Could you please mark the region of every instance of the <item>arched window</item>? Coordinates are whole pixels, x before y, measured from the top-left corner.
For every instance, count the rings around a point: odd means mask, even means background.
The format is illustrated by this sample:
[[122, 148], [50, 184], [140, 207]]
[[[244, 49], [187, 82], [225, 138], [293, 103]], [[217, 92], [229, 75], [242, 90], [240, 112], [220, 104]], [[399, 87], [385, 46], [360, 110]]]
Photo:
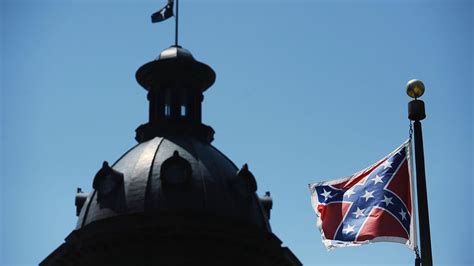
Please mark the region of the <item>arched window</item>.
[[180, 92], [180, 116], [182, 117], [186, 117], [187, 115], [187, 91], [184, 89], [183, 88]]
[[191, 179], [192, 173], [192, 169], [190, 163], [179, 155], [178, 151], [174, 151], [173, 156], [164, 161], [161, 167], [160, 174], [161, 179], [164, 185], [169, 185], [173, 186], [182, 185], [188, 183]]
[[170, 117], [171, 115], [171, 105], [172, 99], [171, 95], [171, 91], [168, 87], [168, 89], [165, 89], [165, 98], [164, 113], [165, 117]]
[[164, 113], [166, 117], [170, 117], [171, 115], [171, 105], [167, 104], [165, 104]]

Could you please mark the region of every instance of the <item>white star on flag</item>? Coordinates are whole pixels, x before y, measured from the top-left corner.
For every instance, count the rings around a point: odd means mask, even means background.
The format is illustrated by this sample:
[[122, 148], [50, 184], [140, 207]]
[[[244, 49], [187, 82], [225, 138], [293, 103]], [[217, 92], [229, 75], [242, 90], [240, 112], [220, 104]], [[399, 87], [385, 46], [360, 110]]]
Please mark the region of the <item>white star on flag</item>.
[[390, 162], [387, 160], [385, 161], [380, 165], [384, 167], [384, 169], [391, 168], [392, 168], [392, 162]]
[[329, 198], [331, 198], [331, 193], [330, 192], [325, 190], [326, 189], [322, 189], [325, 191], [319, 195], [321, 195], [325, 197], [325, 201], [326, 200]]
[[345, 234], [349, 234], [350, 232], [354, 232], [354, 229], [355, 225], [348, 225], [347, 228], [344, 228], [343, 231]]
[[399, 213], [401, 216], [402, 220], [406, 220], [406, 214], [407, 214], [402, 208], [401, 211]]
[[363, 212], [365, 209], [361, 209], [357, 207], [357, 210], [354, 212], [353, 213], [355, 216], [355, 218], [359, 218], [359, 216], [365, 216]]
[[374, 181], [374, 184], [380, 183], [384, 183], [383, 182], [382, 180], [383, 176], [376, 175], [375, 177], [376, 178], [370, 179]]
[[350, 189], [348, 189], [344, 194], [344, 196], [347, 196], [348, 198], [352, 195], [355, 194], [355, 193], [352, 188]]
[[373, 191], [370, 192], [366, 190], [364, 195], [361, 197], [366, 199], [366, 203], [370, 198], [374, 198], [373, 193], [375, 192]]
[[394, 197], [386, 197], [384, 194], [384, 199], [380, 201], [383, 202], [386, 204], [386, 207], [391, 204], [393, 204], [392, 199]]

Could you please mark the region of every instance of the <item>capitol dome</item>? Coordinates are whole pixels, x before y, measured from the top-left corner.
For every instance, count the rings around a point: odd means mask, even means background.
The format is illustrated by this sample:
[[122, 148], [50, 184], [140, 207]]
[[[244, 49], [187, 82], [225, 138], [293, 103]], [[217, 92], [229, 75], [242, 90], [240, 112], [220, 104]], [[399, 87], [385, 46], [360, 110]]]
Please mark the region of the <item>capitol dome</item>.
[[97, 221], [123, 215], [145, 213], [149, 215], [186, 214], [193, 214], [221, 219], [228, 219], [259, 228], [264, 231], [269, 231], [268, 219], [265, 208], [260, 202], [256, 194], [256, 183], [254, 177], [245, 166], [241, 171], [222, 153], [211, 145], [193, 138], [183, 137], [156, 137], [150, 140], [140, 143], [128, 151], [111, 168], [106, 164], [98, 173], [94, 180], [94, 190], [81, 207], [77, 228], [79, 229]]
[[156, 265], [214, 265], [297, 266], [302, 265], [288, 248], [282, 247], [282, 243], [271, 230], [269, 222], [273, 203], [269, 191], [260, 198], [257, 194], [257, 181], [246, 164], [239, 168], [221, 152], [211, 145], [214, 138], [214, 129], [202, 123], [202, 109], [203, 93], [215, 82], [215, 73], [209, 66], [196, 60], [188, 50], [174, 46], [163, 51], [157, 60], [152, 61], [139, 68], [136, 74], [137, 81], [146, 90], [149, 103], [149, 121], [136, 129], [137, 144], [111, 165], [105, 160], [92, 181], [92, 190], [88, 193], [78, 189], [75, 202], [78, 219], [76, 228], [66, 237], [65, 242], [49, 255], [40, 265], [131, 265], [135, 266]]

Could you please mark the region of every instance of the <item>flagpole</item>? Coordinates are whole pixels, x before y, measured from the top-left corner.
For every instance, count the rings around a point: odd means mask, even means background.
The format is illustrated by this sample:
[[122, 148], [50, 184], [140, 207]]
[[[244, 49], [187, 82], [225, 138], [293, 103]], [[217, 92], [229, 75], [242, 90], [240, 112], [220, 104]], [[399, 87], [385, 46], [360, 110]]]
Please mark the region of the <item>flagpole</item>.
[[179, 13], [179, 0], [176, 0], [176, 9], [175, 26], [175, 46], [178, 47], [178, 29]]
[[[416, 173], [417, 198], [418, 206], [421, 256], [421, 265], [426, 266], [433, 266], [432, 258], [431, 243], [430, 230], [429, 215], [425, 172], [424, 153], [422, 131], [421, 121], [426, 117], [424, 103], [423, 101], [416, 99], [424, 94], [424, 84], [418, 80], [410, 80], [407, 85], [407, 94], [415, 100], [410, 101], [408, 105], [408, 118], [412, 121], [414, 121], [414, 129]], [[419, 263], [418, 257], [417, 262]]]
[[414, 172], [414, 167], [413, 142], [413, 131], [411, 121], [410, 123], [409, 138], [408, 153], [409, 159], [409, 163], [408, 168], [409, 166], [410, 184], [410, 194], [412, 198], [411, 203], [412, 214], [411, 218], [412, 218], [410, 229], [411, 244], [413, 245], [413, 249], [415, 253], [415, 266], [421, 266], [421, 260], [419, 252], [418, 241], [418, 237], [417, 226], [418, 226], [415, 208], [415, 204], [413, 199], [415, 194], [415, 184], [416, 182]]

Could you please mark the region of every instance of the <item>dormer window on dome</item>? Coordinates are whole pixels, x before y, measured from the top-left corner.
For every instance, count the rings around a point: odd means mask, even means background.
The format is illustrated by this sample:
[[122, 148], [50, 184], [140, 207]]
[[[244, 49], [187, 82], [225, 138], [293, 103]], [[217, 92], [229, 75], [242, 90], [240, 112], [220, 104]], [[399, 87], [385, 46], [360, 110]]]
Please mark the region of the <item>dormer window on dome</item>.
[[124, 182], [124, 176], [121, 172], [117, 171], [110, 167], [107, 161], [104, 161], [101, 169], [97, 173], [94, 179], [93, 183], [93, 187], [97, 194], [97, 200], [99, 204], [100, 208], [108, 208], [117, 211], [121, 211], [126, 209], [125, 199]]
[[174, 151], [173, 156], [164, 161], [161, 167], [160, 174], [161, 179], [164, 185], [169, 185], [174, 186], [179, 185], [183, 185], [187, 183], [191, 180], [192, 174], [192, 170], [191, 166], [188, 161], [180, 156], [178, 151]]

